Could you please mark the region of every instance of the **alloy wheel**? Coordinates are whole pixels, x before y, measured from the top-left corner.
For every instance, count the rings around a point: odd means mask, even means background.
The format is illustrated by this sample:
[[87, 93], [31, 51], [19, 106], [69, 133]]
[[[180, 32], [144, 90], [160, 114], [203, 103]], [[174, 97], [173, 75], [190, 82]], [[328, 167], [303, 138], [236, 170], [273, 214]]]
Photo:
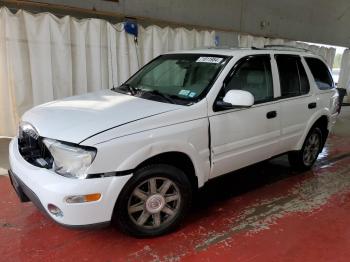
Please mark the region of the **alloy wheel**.
[[180, 206], [181, 198], [180, 191], [176, 184], [170, 179], [161, 177], [154, 177], [146, 180], [139, 184], [133, 191], [128, 202], [128, 213], [130, 218], [137, 226], [149, 229], [157, 228], [170, 221], [177, 215]]
[[305, 165], [310, 166], [316, 159], [320, 150], [321, 143], [320, 136], [316, 133], [312, 133], [306, 142], [303, 154], [303, 160], [305, 164]]

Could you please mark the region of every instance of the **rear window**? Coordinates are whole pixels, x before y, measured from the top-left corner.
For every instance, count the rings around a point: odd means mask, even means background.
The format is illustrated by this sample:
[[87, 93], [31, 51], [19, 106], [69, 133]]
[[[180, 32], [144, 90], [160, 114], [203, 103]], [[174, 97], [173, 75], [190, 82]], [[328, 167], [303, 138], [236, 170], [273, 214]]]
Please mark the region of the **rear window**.
[[331, 89], [334, 87], [334, 83], [330, 73], [326, 65], [320, 60], [316, 58], [305, 57], [305, 59], [308, 65], [317, 85], [320, 90], [326, 90]]

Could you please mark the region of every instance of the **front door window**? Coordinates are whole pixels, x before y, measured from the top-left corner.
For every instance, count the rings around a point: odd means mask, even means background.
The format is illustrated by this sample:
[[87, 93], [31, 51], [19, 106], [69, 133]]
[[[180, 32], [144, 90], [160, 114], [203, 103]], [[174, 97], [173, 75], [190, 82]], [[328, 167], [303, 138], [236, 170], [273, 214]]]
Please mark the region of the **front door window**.
[[266, 102], [272, 100], [274, 95], [273, 90], [272, 75], [271, 71], [270, 56], [268, 55], [259, 55], [255, 56], [251, 56], [244, 58], [239, 62], [237, 67], [234, 71], [232, 77], [227, 80], [219, 96], [219, 99], [224, 97], [227, 92], [234, 89], [237, 90], [242, 90], [250, 92], [254, 97], [255, 104]]

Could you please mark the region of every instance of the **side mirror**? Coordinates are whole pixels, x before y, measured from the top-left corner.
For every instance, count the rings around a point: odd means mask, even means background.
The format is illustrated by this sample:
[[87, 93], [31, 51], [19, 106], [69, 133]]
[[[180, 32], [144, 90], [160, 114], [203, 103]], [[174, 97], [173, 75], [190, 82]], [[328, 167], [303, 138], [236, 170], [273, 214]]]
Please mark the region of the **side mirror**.
[[236, 108], [242, 108], [251, 107], [254, 103], [254, 97], [250, 92], [242, 90], [232, 90], [228, 91], [223, 99], [223, 101], [217, 101], [216, 103], [216, 107], [221, 110], [225, 109]]

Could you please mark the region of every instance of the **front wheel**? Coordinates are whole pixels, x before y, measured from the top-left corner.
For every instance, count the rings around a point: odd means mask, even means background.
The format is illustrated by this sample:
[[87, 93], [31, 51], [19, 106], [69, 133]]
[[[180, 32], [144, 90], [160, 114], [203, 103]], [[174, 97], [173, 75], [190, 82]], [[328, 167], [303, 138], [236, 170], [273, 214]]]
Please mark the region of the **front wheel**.
[[318, 156], [322, 149], [323, 145], [323, 138], [321, 129], [317, 127], [315, 127], [310, 131], [305, 140], [302, 148], [300, 151], [290, 152], [288, 155], [289, 161], [292, 167], [301, 170], [306, 170], [310, 169], [317, 159]]
[[120, 229], [129, 234], [142, 237], [162, 235], [176, 228], [180, 223], [190, 205], [192, 195], [190, 182], [183, 171], [173, 166], [162, 164], [156, 164], [144, 167], [136, 171], [134, 175], [126, 185], [119, 196], [115, 209], [115, 219]]

